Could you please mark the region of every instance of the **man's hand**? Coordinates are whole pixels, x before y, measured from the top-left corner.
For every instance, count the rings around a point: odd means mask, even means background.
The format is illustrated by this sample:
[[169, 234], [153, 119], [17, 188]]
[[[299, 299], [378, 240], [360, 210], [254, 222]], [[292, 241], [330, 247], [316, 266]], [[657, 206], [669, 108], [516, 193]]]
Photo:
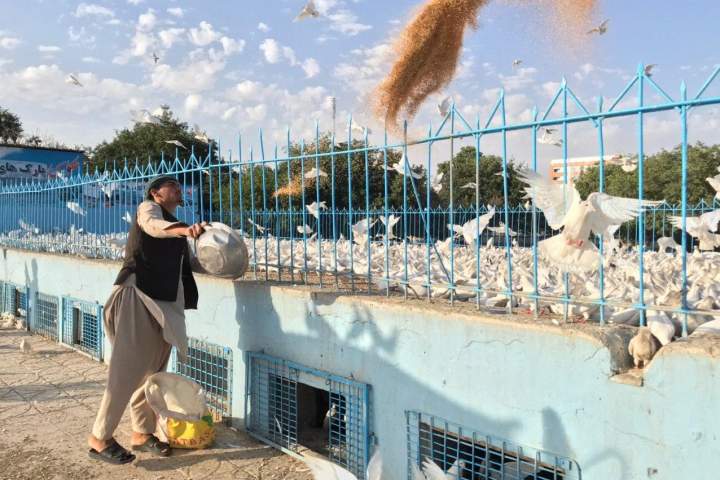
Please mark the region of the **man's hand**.
[[199, 237], [205, 230], [205, 227], [209, 224], [206, 222], [200, 222], [202, 223], [197, 223], [187, 227], [186, 232], [186, 236], [195, 239]]

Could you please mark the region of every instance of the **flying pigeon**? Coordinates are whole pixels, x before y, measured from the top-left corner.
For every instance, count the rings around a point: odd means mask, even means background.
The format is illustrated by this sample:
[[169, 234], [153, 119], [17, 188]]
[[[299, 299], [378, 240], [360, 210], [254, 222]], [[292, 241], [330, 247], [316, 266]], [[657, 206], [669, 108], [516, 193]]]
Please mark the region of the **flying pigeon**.
[[659, 341], [653, 336], [649, 327], [640, 327], [637, 334], [631, 339], [628, 346], [628, 350], [633, 359], [634, 364], [636, 368], [644, 368], [653, 357], [660, 347]]
[[153, 114], [146, 109], [143, 109], [138, 111], [134, 110], [130, 110], [133, 122], [137, 123], [146, 124], [160, 125], [162, 123], [162, 119], [156, 115]]
[[637, 169], [638, 162], [637, 157], [622, 157], [620, 161], [620, 165], [622, 170], [627, 173], [631, 173]]
[[321, 169], [319, 170], [314, 167], [312, 169], [308, 171], [304, 174], [304, 178], [309, 179], [314, 179], [318, 176], [322, 177], [326, 177], [328, 176], [326, 172]]
[[652, 70], [658, 65], [656, 64], [649, 64], [644, 67], [644, 75], [648, 77], [651, 77], [652, 75]]
[[195, 139], [200, 141], [203, 143], [208, 144], [210, 140], [205, 131], [202, 130], [199, 126], [200, 125], [195, 124], [193, 130], [194, 137]]
[[74, 213], [83, 216], [87, 215], [86, 214], [86, 212], [77, 202], [69, 201], [66, 204], [67, 208], [71, 210]]
[[129, 211], [126, 211], [122, 219], [123, 220], [129, 224], [132, 224], [132, 217]]
[[310, 234], [313, 232], [312, 228], [306, 224], [302, 226], [297, 226], [297, 229], [298, 233], [305, 234]]
[[398, 223], [401, 218], [400, 216], [395, 216], [394, 214], [390, 214], [387, 218], [387, 223], [385, 216], [380, 216], [379, 218], [381, 222], [386, 228], [387, 239], [394, 239], [395, 237], [393, 232], [394, 226]]
[[516, 68], [520, 66], [523, 62], [521, 59], [514, 59], [512, 63], [513, 68]]
[[319, 219], [319, 211], [322, 210], [326, 210], [327, 208], [325, 200], [320, 202], [313, 202], [312, 204], [306, 205], [306, 208], [310, 214], [314, 216], [317, 219]]
[[[706, 180], [712, 187], [716, 192], [714, 197], [716, 200], [720, 200], [720, 174], [718, 174], [712, 177], [707, 177]], [[720, 167], [718, 167], [718, 171], [720, 171]]]
[[411, 467], [411, 476], [412, 480], [453, 480], [457, 478], [462, 478], [459, 468], [463, 466], [461, 461], [456, 460], [445, 473], [435, 462], [430, 459], [426, 458], [423, 462], [421, 471], [414, 463]]
[[258, 224], [257, 224], [250, 219], [248, 217], [247, 221], [256, 228], [257, 228], [260, 233], [264, 233], [267, 227], [262, 226]]
[[587, 34], [592, 34], [596, 33], [600, 35], [602, 35], [606, 33], [608, 28], [609, 19], [606, 19], [599, 25], [588, 31]]
[[460, 187], [462, 189], [475, 189], [477, 185], [475, 182], [470, 182]]
[[556, 139], [551, 136], [548, 132], [553, 132], [555, 129], [544, 129], [543, 134], [537, 139], [538, 143], [543, 144], [551, 145], [559, 147], [563, 145], [563, 139]]
[[180, 141], [176, 140], [166, 140], [165, 143], [174, 145], [178, 147], [186, 150], [186, 148]]
[[452, 225], [448, 224], [448, 228], [453, 231], [458, 235], [462, 234], [466, 244], [471, 245], [483, 232], [495, 214], [495, 208], [488, 205], [488, 212], [469, 221], [462, 225]]
[[[720, 246], [720, 235], [716, 234], [720, 220], [720, 209], [708, 212], [696, 217], [686, 217], [686, 232], [699, 240], [699, 251], [714, 250], [715, 246]], [[678, 216], [670, 216], [670, 223], [677, 228], [682, 228], [682, 217]]]
[[320, 12], [317, 9], [315, 5], [314, 0], [308, 0], [308, 1], [300, 12], [295, 18], [294, 21], [299, 21], [308, 18], [316, 18], [320, 16]]
[[153, 51], [152, 56], [152, 57], [154, 64], [157, 64], [160, 59], [160, 58], [155, 51], [154, 53]]
[[442, 185], [441, 181], [444, 176], [444, 172], [440, 172], [436, 174], [432, 180], [431, 185], [432, 190], [437, 194], [439, 194], [442, 189]]
[[[399, 162], [391, 166], [385, 168], [389, 171], [393, 170], [401, 175], [405, 175], [405, 167], [406, 157], [404, 153], [401, 158]], [[412, 178], [417, 179], [421, 179], [423, 175], [412, 170], [411, 165], [408, 165], [408, 173]]]
[[72, 84], [76, 86], [83, 87], [83, 85], [79, 80], [74, 74], [69, 74], [65, 81], [66, 81], [66, 83]]
[[446, 96], [437, 106], [437, 109], [440, 116], [443, 117], [447, 116], [449, 110], [452, 103], [452, 99], [450, 96]]
[[529, 186], [524, 189], [528, 198], [532, 199], [535, 205], [543, 211], [550, 227], [555, 230], [564, 229], [561, 233], [539, 243], [539, 250], [554, 263], [565, 269], [573, 269], [590, 270], [598, 267], [599, 256], [597, 247], [589, 240], [590, 233], [604, 234], [610, 225], [618, 225], [636, 218], [644, 207], [656, 205], [662, 202], [616, 197], [598, 192], [591, 193], [583, 202], [578, 192], [572, 185], [558, 184], [547, 179], [535, 172], [524, 169], [518, 169], [518, 177]]

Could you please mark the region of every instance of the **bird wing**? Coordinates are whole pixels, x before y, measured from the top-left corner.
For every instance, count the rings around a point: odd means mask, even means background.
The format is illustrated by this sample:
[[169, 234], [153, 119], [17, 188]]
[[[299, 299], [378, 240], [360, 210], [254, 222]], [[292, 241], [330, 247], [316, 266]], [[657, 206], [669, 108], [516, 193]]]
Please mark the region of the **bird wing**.
[[714, 190], [720, 192], [720, 175], [716, 175], [715, 177], [710, 177], [706, 178], [706, 181], [712, 186]]
[[[689, 234], [696, 238], [700, 235], [701, 231], [702, 222], [700, 217], [686, 217], [686, 227], [685, 231]], [[678, 216], [671, 216], [670, 221], [673, 226], [679, 229], [682, 229], [682, 217]]]
[[718, 224], [720, 221], [720, 209], [718, 209], [713, 211], [704, 213], [700, 217], [701, 222], [712, 232], [714, 233], [718, 231]]
[[429, 459], [425, 459], [423, 463], [423, 472], [427, 480], [446, 480], [447, 478], [444, 471], [439, 467], [436, 463]]
[[564, 184], [555, 183], [535, 172], [525, 169], [518, 169], [518, 175], [520, 180], [529, 185], [525, 190], [529, 198], [533, 200], [534, 204], [543, 211], [549, 225], [556, 230], [563, 226], [565, 216], [572, 206], [580, 202], [580, 196], [577, 190], [573, 186]]
[[310, 469], [315, 480], [357, 480], [357, 477], [340, 466], [326, 460], [317, 457], [305, 456], [304, 455], [303, 460]]
[[366, 470], [366, 476], [367, 480], [380, 480], [382, 472], [382, 458], [379, 450], [376, 450], [371, 457]]
[[609, 226], [621, 224], [637, 217], [644, 207], [658, 205], [662, 201], [650, 201], [619, 197], [612, 196], [601, 192], [594, 192], [589, 195], [587, 199], [588, 204], [593, 208], [588, 218], [590, 223], [591, 230], [597, 234], [604, 234]]

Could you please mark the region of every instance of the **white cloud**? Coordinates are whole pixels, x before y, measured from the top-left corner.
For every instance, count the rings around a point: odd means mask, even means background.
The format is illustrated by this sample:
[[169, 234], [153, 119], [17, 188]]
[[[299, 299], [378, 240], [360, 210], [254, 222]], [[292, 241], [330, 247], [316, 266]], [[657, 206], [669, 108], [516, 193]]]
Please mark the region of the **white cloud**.
[[343, 9], [327, 16], [331, 22], [331, 30], [337, 31], [349, 36], [354, 36], [364, 31], [371, 29], [371, 25], [364, 24], [357, 22], [357, 16], [348, 10]]
[[296, 56], [294, 51], [291, 47], [287, 46], [283, 46], [282, 49], [283, 57], [288, 60], [289, 64], [293, 66], [297, 64], [297, 61]]
[[151, 76], [151, 82], [154, 87], [159, 88], [180, 94], [197, 93], [211, 89], [214, 85], [217, 74], [225, 68], [226, 64], [222, 59], [210, 58], [199, 58], [185, 62], [178, 67], [172, 67], [166, 64], [157, 65], [154, 69]]
[[182, 39], [182, 37], [185, 32], [185, 28], [171, 28], [169, 29], [163, 30], [158, 33], [161, 42], [163, 47], [169, 48], [178, 41]]
[[198, 28], [191, 28], [189, 34], [190, 41], [195, 45], [200, 46], [205, 46], [219, 39], [221, 35], [213, 29], [212, 25], [205, 21], [201, 21]]
[[9, 49], [7, 50], [13, 49], [18, 46], [21, 42], [18, 38], [6, 36], [0, 36], [0, 48], [7, 49]]
[[229, 55], [242, 52], [245, 46], [245, 40], [237, 40], [224, 36], [219, 40], [222, 45], [224, 54]]
[[533, 67], [519, 67], [514, 75], [507, 75], [499, 74], [498, 77], [506, 91], [512, 91], [525, 89], [536, 83], [535, 74], [537, 73], [537, 69]]
[[136, 6], [144, 2], [144, 0], [127, 0], [127, 3]]
[[184, 106], [186, 114], [190, 115], [191, 114], [198, 109], [202, 101], [202, 97], [197, 94], [189, 94], [185, 99]]
[[88, 33], [83, 25], [78, 31], [74, 27], [70, 26], [68, 29], [68, 35], [72, 43], [81, 44], [90, 46], [94, 44], [96, 40], [96, 36], [88, 34]]
[[110, 9], [96, 4], [92, 4], [80, 3], [77, 7], [74, 15], [79, 18], [88, 16], [109, 17], [114, 17], [115, 15], [114, 11]]
[[353, 90], [358, 92], [365, 93], [369, 91], [379, 82], [392, 61], [393, 55], [393, 51], [392, 46], [388, 43], [381, 43], [369, 48], [352, 50], [352, 61], [339, 63], [334, 70], [334, 76], [341, 80]]
[[38, 51], [42, 53], [55, 53], [61, 51], [61, 47], [53, 45], [39, 45], [37, 48]]
[[184, 16], [184, 11], [182, 8], [178, 7], [172, 7], [174, 8], [169, 8], [166, 10], [168, 14], [180, 18]]
[[306, 75], [306, 78], [311, 78], [315, 76], [320, 72], [320, 68], [318, 62], [313, 58], [308, 58], [301, 65]]
[[263, 22], [260, 22], [257, 27], [258, 30], [262, 32], [267, 32], [271, 30], [271, 29], [268, 25]]
[[137, 25], [136, 29], [144, 31], [148, 31], [152, 30], [155, 26], [157, 22], [157, 18], [155, 14], [153, 9], [148, 9], [147, 11], [139, 16]]
[[100, 61], [100, 60], [94, 57], [90, 56], [86, 56], [81, 59], [84, 63], [99, 63]]
[[282, 52], [280, 44], [275, 40], [271, 38], [267, 38], [260, 44], [259, 49], [263, 52], [265, 59], [268, 63], [273, 64], [277, 63], [281, 60]]

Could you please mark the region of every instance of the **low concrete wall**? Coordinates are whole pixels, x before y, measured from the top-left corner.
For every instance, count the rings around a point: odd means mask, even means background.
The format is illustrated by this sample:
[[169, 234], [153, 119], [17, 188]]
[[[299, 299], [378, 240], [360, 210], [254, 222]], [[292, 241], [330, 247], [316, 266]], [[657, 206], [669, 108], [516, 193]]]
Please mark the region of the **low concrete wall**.
[[[678, 341], [662, 349], [646, 371], [642, 387], [612, 381], [611, 377], [631, 364], [625, 348], [634, 329], [622, 327], [569, 326], [478, 314], [469, 309], [379, 297], [352, 296], [315, 291], [304, 287], [275, 286], [258, 282], [231, 282], [198, 275], [200, 310], [187, 313], [188, 335], [234, 348], [233, 414], [239, 422], [243, 416], [245, 385], [243, 351], [260, 351], [372, 385], [373, 428], [383, 455], [388, 479], [406, 479], [406, 410], [419, 410], [516, 443], [550, 451], [577, 460], [584, 479], [720, 479], [720, 418], [715, 411], [720, 402], [720, 342], [701, 338]], [[2, 279], [26, 284], [42, 292], [105, 302], [120, 263], [4, 249], [0, 267]]]

